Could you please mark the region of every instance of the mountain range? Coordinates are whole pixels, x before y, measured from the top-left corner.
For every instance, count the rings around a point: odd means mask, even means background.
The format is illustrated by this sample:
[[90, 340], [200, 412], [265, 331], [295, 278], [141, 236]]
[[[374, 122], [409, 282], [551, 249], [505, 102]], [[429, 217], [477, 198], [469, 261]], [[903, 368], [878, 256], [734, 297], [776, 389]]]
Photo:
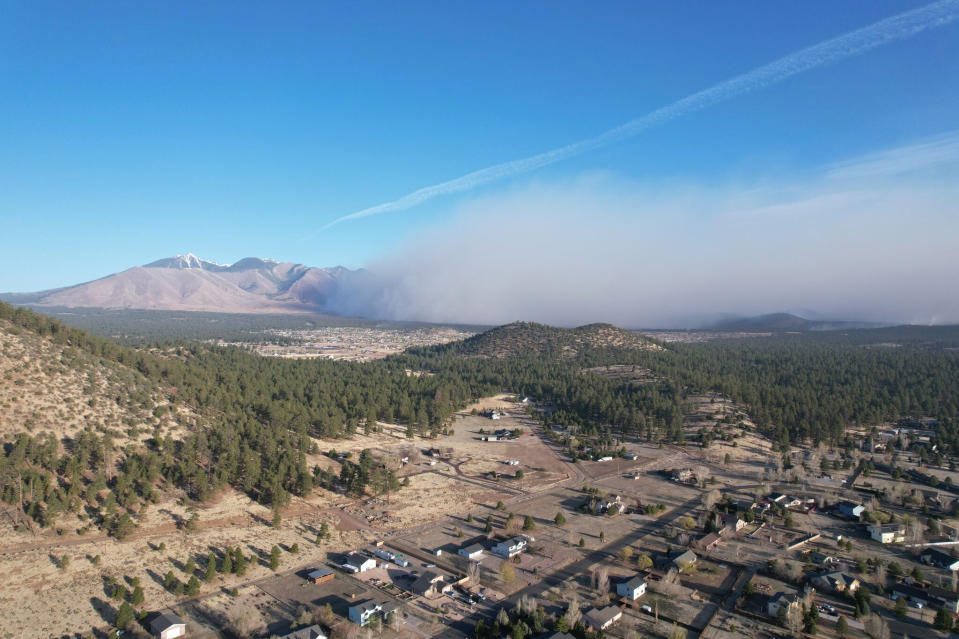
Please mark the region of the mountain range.
[[880, 323], [827, 320], [815, 320], [788, 313], [773, 313], [764, 315], [749, 317], [738, 317], [728, 318], [707, 327], [711, 330], [745, 332], [798, 332], [832, 330], [846, 330], [860, 328], [874, 328], [880, 326]]
[[341, 267], [321, 268], [252, 257], [244, 258], [229, 266], [201, 259], [191, 253], [162, 259], [82, 284], [32, 293], [9, 293], [0, 295], [0, 299], [13, 303], [38, 307], [78, 307], [188, 311], [208, 311], [230, 313], [312, 313], [323, 312], [328, 301], [338, 288], [345, 276], [357, 272]]

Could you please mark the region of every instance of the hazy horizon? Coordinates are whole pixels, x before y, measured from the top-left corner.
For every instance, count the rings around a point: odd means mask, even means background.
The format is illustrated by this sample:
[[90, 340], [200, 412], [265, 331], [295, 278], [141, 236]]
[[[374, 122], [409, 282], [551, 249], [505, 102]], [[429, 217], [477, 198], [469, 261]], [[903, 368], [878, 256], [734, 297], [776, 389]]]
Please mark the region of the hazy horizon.
[[499, 324], [519, 319], [569, 326], [600, 321], [630, 327], [697, 327], [723, 317], [788, 312], [819, 319], [928, 324], [959, 323], [959, 196], [959, 0], [893, 3], [723, 7], [701, 2], [693, 9], [613, 3], [598, 13], [585, 6], [540, 7], [490, 3], [481, 9], [438, 4], [407, 11], [295, 4], [285, 10], [237, 7], [227, 28], [219, 11], [206, 7], [119, 7], [109, 13], [78, 7], [18, 6], [0, 28], [0, 80], [18, 97], [0, 106], [0, 202], [7, 244], [0, 291], [27, 292], [71, 286], [175, 254], [191, 253], [224, 264], [250, 255], [322, 267], [341, 266], [369, 271], [345, 280], [330, 308], [343, 314], [416, 321]]

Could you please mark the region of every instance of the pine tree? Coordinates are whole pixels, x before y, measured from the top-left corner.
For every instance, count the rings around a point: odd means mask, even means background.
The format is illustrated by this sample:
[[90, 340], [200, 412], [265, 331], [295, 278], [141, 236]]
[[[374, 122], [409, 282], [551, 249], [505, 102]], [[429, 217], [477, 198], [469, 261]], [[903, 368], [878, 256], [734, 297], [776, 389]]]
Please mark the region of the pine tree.
[[222, 573], [227, 574], [234, 573], [235, 571], [233, 564], [232, 557], [232, 549], [228, 547], [225, 552], [223, 560], [221, 563], [219, 571]]
[[194, 574], [193, 576], [191, 576], [187, 585], [186, 592], [187, 595], [193, 597], [199, 595], [200, 587], [199, 581]]
[[134, 620], [135, 614], [133, 609], [129, 602], [123, 602], [118, 609], [114, 626], [119, 629], [126, 629]]
[[280, 554], [280, 550], [278, 546], [274, 545], [271, 550], [270, 554], [269, 563], [271, 570], [276, 571], [279, 566]]

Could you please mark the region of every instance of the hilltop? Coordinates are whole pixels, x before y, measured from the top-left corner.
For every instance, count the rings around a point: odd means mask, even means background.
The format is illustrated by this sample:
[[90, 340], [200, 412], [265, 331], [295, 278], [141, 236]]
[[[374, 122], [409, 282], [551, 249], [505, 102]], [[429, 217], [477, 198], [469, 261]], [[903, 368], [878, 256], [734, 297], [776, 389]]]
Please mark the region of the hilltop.
[[662, 348], [654, 342], [638, 334], [604, 323], [597, 323], [569, 329], [528, 322], [514, 322], [479, 334], [462, 341], [439, 347], [438, 349], [464, 356], [496, 358], [515, 356], [538, 357], [574, 357], [593, 350], [604, 349], [653, 350]]

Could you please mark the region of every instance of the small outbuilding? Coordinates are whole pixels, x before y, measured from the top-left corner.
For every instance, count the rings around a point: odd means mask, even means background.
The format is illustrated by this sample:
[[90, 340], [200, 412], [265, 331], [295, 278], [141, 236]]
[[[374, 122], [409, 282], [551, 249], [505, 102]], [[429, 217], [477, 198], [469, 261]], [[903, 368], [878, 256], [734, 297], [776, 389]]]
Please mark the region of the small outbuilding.
[[333, 571], [327, 568], [319, 568], [308, 573], [307, 577], [310, 582], [314, 584], [319, 584], [334, 579], [335, 576]]
[[158, 616], [150, 622], [150, 626], [151, 634], [158, 639], [174, 639], [186, 636], [186, 625], [184, 621], [176, 615], [169, 613], [165, 613]]

